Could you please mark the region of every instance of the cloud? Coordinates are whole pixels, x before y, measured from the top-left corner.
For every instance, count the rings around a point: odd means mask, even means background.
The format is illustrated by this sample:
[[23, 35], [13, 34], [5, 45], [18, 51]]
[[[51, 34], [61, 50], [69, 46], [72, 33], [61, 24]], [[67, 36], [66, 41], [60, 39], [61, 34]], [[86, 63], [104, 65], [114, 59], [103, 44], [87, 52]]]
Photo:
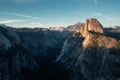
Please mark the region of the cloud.
[[46, 26], [38, 22], [34, 22], [24, 23], [24, 22], [20, 24], [9, 24], [9, 26], [12, 26], [17, 28], [26, 27], [33, 28], [38, 27], [42, 27]]
[[14, 19], [1, 19], [0, 17], [0, 24], [6, 24], [6, 25], [18, 28], [23, 27], [27, 27], [31, 28], [38, 27], [44, 27], [46, 25], [42, 25], [40, 22], [32, 21], [32, 22], [28, 20], [24, 20]]
[[97, 4], [98, 2], [98, 0], [94, 0], [94, 3]]
[[[93, 17], [98, 18], [111, 22], [116, 22], [120, 21], [120, 19], [117, 18], [113, 16], [108, 15], [103, 13], [97, 12], [76, 12], [73, 14], [80, 15], [81, 16], [82, 14], [82, 18], [83, 16], [85, 17], [84, 18], [89, 17]], [[83, 15], [87, 15], [85, 16]]]
[[34, 27], [38, 27], [42, 26], [42, 24], [38, 22], [33, 22], [29, 24]]
[[73, 14], [80, 15], [89, 15], [93, 14], [93, 12], [89, 12], [85, 11], [87, 12], [80, 11], [82, 12], [78, 11], [77, 12], [73, 12]]
[[38, 0], [0, 0], [2, 2], [6, 1], [11, 2], [18, 2], [25, 3], [28, 2], [26, 3], [30, 2], [34, 2]]
[[95, 15], [99, 17], [103, 17], [101, 18], [108, 20], [106, 21], [116, 22], [120, 21], [120, 20], [112, 16], [107, 15], [99, 12], [96, 12]]
[[103, 14], [98, 12], [96, 12], [95, 15], [99, 16], [103, 16]]
[[36, 17], [27, 15], [15, 13], [6, 12], [0, 11], [0, 13], [10, 15], [21, 17], [32, 19], [43, 19], [40, 17]]
[[7, 24], [11, 23], [22, 22], [26, 20], [2, 20], [1, 22], [0, 20], [0, 24]]
[[93, 16], [97, 16], [95, 17], [99, 19], [106, 25], [104, 26], [110, 26], [113, 25], [111, 26], [118, 25], [119, 25], [120, 21], [120, 19], [117, 17], [111, 15], [105, 14], [98, 12], [97, 12], [93, 14], [95, 15]]
[[31, 2], [36, 0], [12, 0], [10, 1], [21, 2]]

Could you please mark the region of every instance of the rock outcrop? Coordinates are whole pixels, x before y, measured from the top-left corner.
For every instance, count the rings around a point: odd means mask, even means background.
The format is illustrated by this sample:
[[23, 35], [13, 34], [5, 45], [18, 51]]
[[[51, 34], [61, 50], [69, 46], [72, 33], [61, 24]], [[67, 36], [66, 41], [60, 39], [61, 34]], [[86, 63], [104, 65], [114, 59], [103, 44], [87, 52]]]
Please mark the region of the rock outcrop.
[[83, 25], [85, 26], [80, 27], [79, 31], [83, 37], [86, 37], [89, 33], [90, 32], [94, 32], [103, 34], [104, 33], [103, 28], [103, 27], [98, 20], [97, 20], [93, 18], [89, 18], [91, 19], [87, 19], [85, 24]]
[[116, 44], [120, 44], [119, 43], [116, 39], [108, 37], [104, 35], [105, 33], [102, 25], [97, 19], [91, 18], [89, 19], [87, 19], [85, 24], [82, 26], [81, 26], [79, 30], [78, 29], [74, 35], [78, 34], [79, 33], [83, 38], [84, 36], [84, 41], [82, 43], [84, 47], [89, 47], [91, 45], [95, 45], [93, 46], [97, 45], [95, 46], [110, 48], [118, 46], [117, 47], [119, 46]]
[[120, 78], [120, 44], [119, 40], [116, 39], [108, 36], [107, 37], [105, 33], [102, 26], [99, 21], [93, 18], [89, 18], [91, 19], [87, 19], [86, 23], [82, 26], [80, 28], [74, 35], [73, 37], [67, 39], [64, 45], [61, 53], [58, 57], [56, 61], [61, 62], [66, 66], [66, 68], [70, 70], [70, 73], [69, 80], [119, 80]]

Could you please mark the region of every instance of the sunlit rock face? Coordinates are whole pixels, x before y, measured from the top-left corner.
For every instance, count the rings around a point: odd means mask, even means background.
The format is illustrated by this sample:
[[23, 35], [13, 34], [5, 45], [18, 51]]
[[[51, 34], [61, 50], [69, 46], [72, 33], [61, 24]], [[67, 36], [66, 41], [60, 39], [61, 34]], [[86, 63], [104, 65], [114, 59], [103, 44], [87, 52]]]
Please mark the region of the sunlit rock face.
[[85, 40], [83, 42], [83, 46], [86, 47], [87, 47], [88, 43], [88, 42], [90, 39], [91, 37], [92, 39], [92, 33], [103, 34], [104, 34], [103, 26], [102, 25], [97, 19], [93, 18], [90, 18], [86, 20], [86, 22], [79, 26], [81, 27], [77, 30], [76, 31], [74, 35], [75, 37], [77, 34], [77, 37], [79, 33], [83, 38], [84, 36]]
[[81, 27], [79, 31], [83, 37], [86, 37], [89, 33], [90, 32], [94, 32], [103, 34], [104, 33], [103, 28], [103, 27], [100, 22], [96, 19], [92, 18], [88, 19], [87, 18], [85, 25]]
[[35, 61], [32, 56], [30, 56], [29, 52], [25, 47], [20, 44], [20, 40], [19, 36], [13, 29], [8, 27], [4, 27], [0, 26], [0, 79], [3, 80], [22, 80], [22, 76], [21, 72], [23, 68], [25, 68], [32, 69], [32, 70], [36, 68], [37, 70], [38, 66], [37, 63]]
[[84, 47], [88, 47], [93, 44], [97, 44], [95, 45], [101, 47], [111, 48], [117, 45], [118, 44], [119, 44], [117, 40], [116, 39], [105, 36], [104, 35], [105, 32], [104, 32], [102, 24], [96, 19], [92, 18], [88, 19], [87, 19], [85, 24], [80, 27], [79, 31], [78, 31], [74, 34], [78, 33], [77, 34], [79, 33], [83, 38], [84, 36], [84, 41], [82, 43]]
[[105, 35], [104, 33], [105, 33], [102, 26], [99, 21], [93, 18], [89, 18], [91, 19], [87, 19], [85, 24], [82, 27], [81, 25], [79, 31], [75, 32], [75, 33], [73, 36], [73, 37], [67, 39], [64, 45], [61, 53], [58, 57], [56, 61], [64, 63], [67, 69], [70, 69], [70, 76], [69, 80], [115, 80], [120, 79], [120, 69], [119, 71], [120, 65], [120, 44], [119, 40], [116, 39]]
[[96, 19], [92, 18], [86, 20], [86, 25], [88, 29], [88, 31], [94, 31], [92, 32], [102, 33], [103, 34], [104, 33], [102, 24]]

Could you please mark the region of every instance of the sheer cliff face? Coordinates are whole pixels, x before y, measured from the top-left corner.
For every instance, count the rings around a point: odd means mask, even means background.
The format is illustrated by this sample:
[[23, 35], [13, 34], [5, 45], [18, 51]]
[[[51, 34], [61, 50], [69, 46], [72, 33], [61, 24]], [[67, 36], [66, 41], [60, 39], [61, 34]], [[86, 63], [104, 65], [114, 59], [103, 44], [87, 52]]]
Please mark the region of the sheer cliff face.
[[74, 35], [78, 34], [77, 35], [67, 39], [64, 45], [61, 53], [58, 57], [56, 61], [59, 61], [63, 63], [66, 67], [66, 68], [70, 69], [70, 80], [115, 80], [120, 79], [120, 69], [119, 71], [120, 65], [120, 44], [118, 39], [112, 38], [108, 36], [106, 36], [105, 31], [104, 33], [103, 28], [99, 21], [95, 19], [91, 18], [87, 20], [83, 27], [82, 25], [79, 30]]
[[0, 45], [2, 48], [3, 49], [7, 49], [13, 45], [11, 44], [16, 44], [20, 42], [19, 36], [11, 29], [7, 27], [5, 28], [4, 28], [0, 26]]
[[100, 22], [96, 19], [92, 18], [88, 19], [87, 19], [86, 23], [85, 23], [87, 28], [89, 28], [86, 30], [95, 32], [100, 33], [104, 33], [103, 28], [103, 27]]
[[29, 52], [24, 46], [20, 45], [20, 39], [17, 33], [10, 28], [7, 27], [3, 28], [5, 27], [0, 27], [0, 79], [5, 80], [22, 80], [22, 73], [21, 75], [22, 68], [27, 68], [32, 70], [36, 68], [37, 70], [38, 66], [37, 63], [35, 61], [31, 55], [30, 56]]
[[[6, 27], [4, 27], [0, 26], [0, 80], [48, 80], [49, 77], [53, 77], [52, 75], [58, 75], [59, 73], [56, 74], [56, 71], [48, 68], [50, 66], [52, 61], [53, 61], [60, 52], [66, 37], [73, 34], [71, 32], [63, 31], [64, 32], [55, 31], [51, 31], [47, 29], [37, 28], [39, 29], [27, 29], [25, 28], [21, 29], [17, 29]], [[60, 79], [53, 79], [56, 80], [62, 80]], [[51, 76], [47, 74], [51, 73], [51, 75]], [[53, 68], [55, 68], [54, 65]]]
[[89, 47], [89, 46], [94, 44], [95, 45], [99, 47], [111, 48], [115, 47], [119, 47], [119, 41], [113, 38], [108, 37], [104, 35], [105, 33], [103, 29], [103, 27], [101, 23], [96, 19], [92, 18], [88, 19], [87, 19], [85, 24], [84, 25], [80, 27], [79, 31], [75, 32], [81, 34], [82, 37], [84, 37], [84, 42], [83, 40], [82, 45], [85, 47]]
[[83, 37], [86, 37], [89, 33], [89, 31], [103, 34], [104, 33], [103, 28], [103, 27], [98, 20], [97, 20], [93, 18], [89, 18], [91, 19], [87, 19], [85, 24], [83, 25], [85, 26], [81, 26], [81, 29], [80, 27], [79, 31]]

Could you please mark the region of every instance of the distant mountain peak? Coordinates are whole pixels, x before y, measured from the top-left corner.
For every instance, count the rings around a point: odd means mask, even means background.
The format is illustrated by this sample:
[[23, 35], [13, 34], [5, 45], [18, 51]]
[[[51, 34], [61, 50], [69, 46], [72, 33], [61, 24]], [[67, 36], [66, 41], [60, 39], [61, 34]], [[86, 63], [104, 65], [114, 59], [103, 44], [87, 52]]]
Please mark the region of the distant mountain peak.
[[81, 22], [78, 22], [73, 25], [81, 25]]
[[81, 28], [80, 27], [85, 23], [78, 22], [73, 25], [68, 26], [66, 29], [66, 30], [71, 31], [79, 31], [77, 30]]

